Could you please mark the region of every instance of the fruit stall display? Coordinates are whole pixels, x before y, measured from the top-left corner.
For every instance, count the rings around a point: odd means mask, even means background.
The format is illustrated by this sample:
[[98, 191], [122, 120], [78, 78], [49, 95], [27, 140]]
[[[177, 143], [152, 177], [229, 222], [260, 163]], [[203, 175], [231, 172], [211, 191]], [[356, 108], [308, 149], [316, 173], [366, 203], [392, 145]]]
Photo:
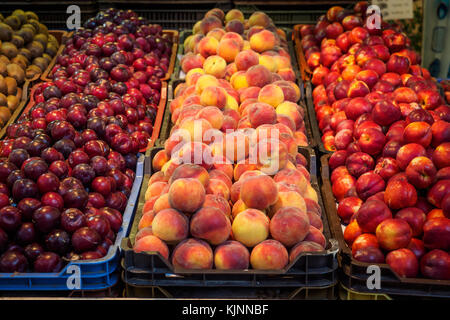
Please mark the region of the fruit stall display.
[[12, 114], [18, 115], [15, 111], [24, 105], [28, 92], [29, 82], [37, 79], [46, 70], [58, 51], [64, 31], [49, 31], [45, 25], [39, 22], [39, 18], [34, 12], [17, 9], [13, 11], [11, 15], [4, 17], [0, 14], [0, 129], [10, 123], [10, 119], [15, 120]]
[[[326, 275], [312, 276], [310, 286], [318, 285], [313, 278], [329, 286], [335, 265], [333, 239], [324, 236], [324, 230], [329, 228], [322, 208], [315, 170], [316, 161], [313, 149], [299, 149], [299, 145], [308, 145], [304, 132], [303, 109], [297, 104], [300, 94], [292, 68], [284, 32], [274, 26], [269, 17], [260, 11], [249, 17], [247, 28], [243, 24], [244, 17], [237, 9], [226, 13], [214, 8], [193, 28], [195, 33], [184, 40], [185, 55], [180, 60], [182, 71], [186, 74], [185, 81], [175, 80], [170, 83], [168, 108], [171, 114], [172, 128], [169, 137], [151, 157], [151, 176], [144, 180], [142, 194], [144, 198], [135, 218], [136, 232], [123, 241], [125, 277], [135, 268], [157, 272], [153, 267], [157, 261], [168, 270], [183, 274], [223, 275], [231, 273], [248, 277], [267, 273], [280, 276], [289, 274], [303, 279], [302, 285], [293, 280], [291, 285], [308, 286], [307, 273], [319, 272], [320, 266], [328, 268]], [[194, 153], [202, 153], [204, 157], [194, 164]], [[258, 151], [264, 148], [270, 151], [264, 159]], [[310, 268], [303, 265], [309, 258], [311, 262]], [[229, 280], [228, 285], [237, 285], [238, 281]], [[256, 155], [255, 163], [251, 161], [251, 154]]]
[[143, 157], [138, 153], [148, 147], [160, 101], [163, 109], [166, 97], [159, 92], [166, 84], [161, 81], [169, 67], [172, 45], [163, 35], [161, 27], [150, 24], [133, 13], [110, 9], [100, 13], [75, 32], [67, 42], [51, 74], [52, 82], [43, 82], [33, 87], [31, 99], [25, 111], [15, 123], [8, 126], [0, 147], [1, 162], [0, 167], [1, 206], [0, 213], [0, 279], [3, 290], [47, 289], [54, 279], [63, 280], [49, 287], [59, 290], [67, 290], [65, 270], [66, 263], [77, 264], [84, 272], [83, 284], [99, 285], [103, 276], [110, 287], [113, 283], [111, 277], [118, 264], [118, 245], [127, 232], [142, 181]]
[[[420, 67], [420, 56], [410, 48], [410, 41], [405, 34], [392, 28], [383, 21], [381, 30], [367, 28], [365, 14], [367, 2], [358, 2], [352, 12], [339, 7], [332, 7], [315, 25], [303, 26], [299, 29], [301, 37], [301, 47], [307, 66], [311, 71], [312, 101], [325, 150], [334, 152], [322, 158], [323, 197], [329, 199], [333, 194], [329, 207], [330, 220], [338, 215], [344, 225], [343, 236], [340, 223], [332, 228], [345, 242], [341, 244], [344, 254], [350, 255], [345, 263], [355, 265], [361, 261], [365, 267], [375, 263], [383, 264], [395, 281], [408, 284], [399, 290], [404, 292], [418, 281], [408, 281], [403, 278], [427, 278], [421, 284], [436, 285], [433, 289], [421, 289], [424, 295], [429, 291], [447, 296], [450, 277], [450, 206], [449, 172], [450, 128], [450, 108], [440, 95], [435, 80], [431, 78], [427, 70]], [[364, 281], [369, 276], [362, 271]]]

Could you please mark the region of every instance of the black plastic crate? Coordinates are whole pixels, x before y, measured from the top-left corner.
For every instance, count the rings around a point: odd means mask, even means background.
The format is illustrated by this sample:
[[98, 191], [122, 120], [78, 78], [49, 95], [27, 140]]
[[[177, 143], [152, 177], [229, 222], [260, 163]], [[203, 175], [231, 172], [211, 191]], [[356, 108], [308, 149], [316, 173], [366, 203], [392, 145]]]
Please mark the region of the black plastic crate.
[[[299, 288], [316, 287], [326, 287], [333, 286], [337, 280], [337, 263], [336, 256], [338, 252], [337, 242], [332, 237], [325, 212], [316, 176], [316, 158], [313, 149], [299, 148], [299, 152], [303, 154], [308, 161], [308, 167], [311, 174], [311, 184], [317, 193], [322, 211], [323, 233], [327, 240], [327, 246], [325, 252], [309, 253], [304, 253], [282, 270], [230, 270], [226, 271], [213, 269], [209, 270], [174, 270], [171, 264], [157, 252], [135, 253], [132, 249], [140, 220], [146, 192], [141, 192], [137, 211], [129, 237], [121, 242], [124, 255], [122, 266], [124, 273], [124, 278], [127, 285], [142, 287], [202, 287], [207, 288], [230, 287], [244, 288], [283, 287]], [[146, 159], [145, 173], [142, 188], [146, 189], [151, 175], [151, 161], [154, 156], [161, 148], [154, 147]]]

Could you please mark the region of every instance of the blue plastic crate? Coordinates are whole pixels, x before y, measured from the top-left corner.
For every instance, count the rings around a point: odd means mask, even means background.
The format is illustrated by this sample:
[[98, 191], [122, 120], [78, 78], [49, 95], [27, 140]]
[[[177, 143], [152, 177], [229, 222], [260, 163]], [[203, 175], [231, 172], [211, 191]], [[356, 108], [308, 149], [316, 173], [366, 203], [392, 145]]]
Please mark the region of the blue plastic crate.
[[[119, 265], [121, 253], [120, 246], [122, 239], [127, 236], [137, 207], [137, 203], [143, 179], [144, 155], [140, 155], [138, 161], [136, 169], [136, 175], [128, 202], [123, 217], [123, 224], [116, 237], [115, 243], [110, 247], [106, 256], [100, 259], [84, 261], [74, 261], [70, 262], [58, 273], [0, 273], [0, 290], [7, 291], [50, 291], [97, 290], [106, 289], [116, 284], [119, 278], [115, 272]], [[79, 275], [79, 286], [74, 287], [76, 275]], [[69, 288], [68, 284], [72, 284]]]

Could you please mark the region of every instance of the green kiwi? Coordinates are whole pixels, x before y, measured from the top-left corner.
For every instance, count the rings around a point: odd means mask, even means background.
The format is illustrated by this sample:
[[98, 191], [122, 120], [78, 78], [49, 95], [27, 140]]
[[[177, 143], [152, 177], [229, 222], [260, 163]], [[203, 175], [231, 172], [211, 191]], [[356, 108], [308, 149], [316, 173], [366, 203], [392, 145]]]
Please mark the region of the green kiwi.
[[27, 49], [29, 49], [33, 58], [35, 58], [41, 56], [44, 52], [44, 48], [41, 43], [36, 41], [33, 41], [27, 45]]
[[32, 41], [34, 36], [34, 32], [33, 29], [29, 28], [22, 28], [16, 33], [19, 35], [24, 39], [25, 43], [28, 43]]
[[14, 58], [18, 54], [18, 50], [16, 46], [13, 43], [9, 42], [3, 42], [1, 47], [0, 52], [1, 53], [10, 59]]
[[0, 40], [3, 41], [8, 41], [12, 38], [13, 32], [13, 30], [8, 24], [0, 22]]
[[16, 16], [10, 15], [12, 16], [8, 16], [3, 22], [10, 26], [13, 30], [18, 30], [20, 28], [21, 24], [20, 19]]

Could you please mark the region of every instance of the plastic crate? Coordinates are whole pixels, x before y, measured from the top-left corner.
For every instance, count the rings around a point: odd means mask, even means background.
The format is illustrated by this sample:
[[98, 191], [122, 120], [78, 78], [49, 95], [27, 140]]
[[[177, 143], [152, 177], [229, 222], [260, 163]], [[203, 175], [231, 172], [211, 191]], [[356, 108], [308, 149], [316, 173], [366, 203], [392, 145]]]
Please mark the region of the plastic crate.
[[321, 156], [322, 196], [333, 237], [335, 237], [339, 243], [340, 252], [339, 259], [342, 276], [340, 281], [349, 289], [359, 292], [375, 294], [386, 294], [390, 296], [428, 297], [439, 298], [450, 298], [450, 280], [438, 280], [422, 278], [402, 278], [386, 264], [379, 264], [381, 280], [380, 289], [369, 290], [367, 287], [367, 281], [372, 273], [368, 274], [367, 271], [369, 266], [373, 265], [373, 263], [366, 263], [358, 261], [353, 258], [351, 250], [344, 240], [342, 226], [339, 218], [337, 214], [336, 202], [332, 192], [330, 178], [330, 171], [328, 163], [331, 154]]
[[139, 158], [136, 169], [136, 175], [131, 192], [123, 217], [123, 223], [116, 237], [114, 244], [110, 247], [106, 256], [100, 259], [81, 261], [71, 261], [58, 273], [0, 273], [0, 291], [73, 291], [73, 287], [69, 289], [67, 284], [74, 271], [72, 268], [78, 267], [80, 278], [80, 288], [76, 290], [100, 290], [109, 288], [116, 284], [118, 280], [118, 274], [114, 273], [118, 268], [120, 260], [120, 244], [123, 238], [128, 234], [134, 214], [136, 210], [136, 203], [138, 199], [143, 177], [143, 167], [144, 157], [142, 154]]
[[338, 288], [337, 284], [321, 287], [286, 287], [264, 288], [245, 288], [201, 287], [175, 287], [153, 286], [149, 287], [132, 285], [126, 282], [124, 278], [124, 273], [122, 273], [122, 280], [125, 284], [125, 289], [124, 296], [128, 298], [150, 298], [207, 299], [275, 299], [298, 300], [333, 300], [337, 299]]
[[222, 0], [217, 1], [208, 1], [194, 0], [190, 1], [186, 0], [158, 1], [152, 1], [150, 5], [148, 1], [143, 0], [131, 1], [120, 0], [110, 1], [100, 0], [98, 1], [100, 9], [104, 9], [112, 7], [114, 8], [126, 10], [130, 9], [147, 19], [152, 23], [158, 24], [165, 28], [178, 30], [186, 28], [191, 28], [197, 21], [202, 20], [205, 14], [210, 10], [216, 7], [226, 10], [233, 8], [231, 2]]
[[98, 10], [98, 6], [97, 1], [80, 0], [76, 1], [52, 1], [27, 0], [25, 1], [2, 1], [1, 3], [0, 12], [4, 15], [9, 15], [16, 9], [21, 9], [25, 11], [34, 11], [38, 16], [40, 22], [46, 25], [48, 29], [56, 29], [67, 30], [67, 18], [71, 15], [66, 13], [67, 8], [72, 5], [76, 5], [80, 8], [81, 18], [81, 22], [85, 21], [89, 18], [95, 16]]
[[340, 300], [392, 300], [392, 298], [385, 294], [381, 294], [367, 293], [359, 292], [346, 288], [341, 282], [339, 285], [339, 296]]
[[[327, 287], [336, 283], [337, 266], [336, 255], [338, 250], [336, 241], [332, 239], [326, 216], [322, 213], [322, 219], [324, 228], [323, 232], [327, 240], [327, 246], [325, 252], [309, 253], [304, 253], [282, 270], [230, 270], [226, 271], [214, 269], [208, 270], [184, 270], [173, 268], [170, 262], [156, 252], [135, 253], [132, 249], [140, 220], [145, 199], [145, 193], [151, 174], [151, 164], [145, 166], [145, 173], [137, 211], [129, 237], [122, 240], [122, 248], [124, 255], [122, 262], [122, 267], [124, 271], [124, 278], [127, 284], [132, 286], [147, 287], [208, 287], [212, 288], [223, 287], [249, 288], [276, 287], [294, 287], [298, 288], [315, 287]], [[300, 149], [299, 151], [308, 159], [311, 173], [311, 183], [317, 192], [319, 199], [319, 204], [323, 207], [316, 176], [314, 175], [315, 169], [315, 155], [313, 149]], [[146, 162], [151, 163], [151, 159], [161, 148], [153, 148]]]

